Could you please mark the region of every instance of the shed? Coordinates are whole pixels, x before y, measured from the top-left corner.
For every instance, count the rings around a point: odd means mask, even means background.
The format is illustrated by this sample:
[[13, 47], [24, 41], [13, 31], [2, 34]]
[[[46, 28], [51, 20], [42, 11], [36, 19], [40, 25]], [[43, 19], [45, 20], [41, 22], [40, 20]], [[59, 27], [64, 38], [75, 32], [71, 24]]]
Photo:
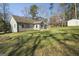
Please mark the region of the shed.
[[68, 21], [67, 22], [67, 26], [79, 26], [79, 19], [72, 19]]

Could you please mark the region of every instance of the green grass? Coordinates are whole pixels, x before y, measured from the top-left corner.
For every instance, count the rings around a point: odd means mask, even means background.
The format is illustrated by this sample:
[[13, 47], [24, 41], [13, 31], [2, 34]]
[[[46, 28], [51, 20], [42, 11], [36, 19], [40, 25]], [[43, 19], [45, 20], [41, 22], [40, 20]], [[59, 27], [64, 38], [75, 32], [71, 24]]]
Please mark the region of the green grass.
[[[54, 27], [50, 29], [45, 31], [34, 31], [34, 30], [22, 32], [16, 33], [2, 34], [0, 35], [0, 39], [2, 38], [4, 40], [0, 40], [0, 51], [0, 55], [8, 55], [12, 56], [12, 55], [18, 56], [22, 55], [20, 56], [31, 56], [35, 55], [35, 56], [39, 55], [38, 56], [40, 55], [45, 56], [43, 55], [47, 56], [45, 55], [50, 56], [72, 56], [76, 55], [76, 56], [78, 55], [79, 57], [79, 27], [62, 27], [64, 28], [60, 27]], [[7, 36], [7, 40], [6, 38]]]

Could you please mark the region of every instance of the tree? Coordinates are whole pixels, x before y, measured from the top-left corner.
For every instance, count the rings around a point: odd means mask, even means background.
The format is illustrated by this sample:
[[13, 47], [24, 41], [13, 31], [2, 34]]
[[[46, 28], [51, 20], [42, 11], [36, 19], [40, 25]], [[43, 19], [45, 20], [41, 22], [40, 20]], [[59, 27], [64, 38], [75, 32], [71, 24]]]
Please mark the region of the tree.
[[52, 14], [53, 6], [54, 6], [53, 3], [50, 3], [50, 8], [49, 6], [50, 14]]
[[69, 19], [75, 18], [76, 20], [79, 16], [78, 15], [78, 10], [79, 4], [75, 3], [70, 3], [72, 4], [68, 4], [67, 11], [68, 15], [67, 13]]
[[60, 6], [62, 7], [62, 11], [63, 11], [60, 16], [61, 16], [62, 20], [62, 28], [64, 24], [65, 19], [66, 21], [67, 13], [66, 15], [67, 11], [66, 13], [67, 5], [69, 4], [65, 3], [61, 3]]
[[[74, 18], [77, 19], [78, 17], [78, 9], [79, 5], [75, 3], [63, 3], [59, 5], [61, 6], [63, 11], [62, 14], [64, 20], [67, 21]], [[63, 27], [63, 22], [62, 25]]]
[[4, 23], [2, 19], [0, 14], [0, 33], [3, 29], [4, 25]]
[[35, 19], [37, 16], [39, 7], [38, 9], [37, 5], [32, 5], [30, 8], [30, 13], [33, 19]]
[[4, 20], [6, 21], [7, 16], [9, 13], [9, 4], [5, 3], [1, 3], [0, 6], [0, 10], [1, 12], [0, 13], [2, 13], [3, 19]]
[[77, 7], [76, 3], [74, 3], [75, 11], [75, 17], [77, 20]]
[[76, 10], [78, 20], [79, 18], [79, 3], [76, 3], [76, 7], [77, 11]]
[[[50, 11], [51, 16], [53, 13], [53, 3], [48, 4], [50, 5], [49, 9]], [[53, 24], [51, 23], [53, 23], [51, 18], [49, 19], [48, 20], [48, 24], [51, 25]]]
[[50, 25], [53, 26], [57, 26], [57, 27], [62, 25], [62, 21], [60, 20], [62, 20], [60, 15], [55, 15], [51, 17], [50, 20]]
[[1, 18], [0, 16], [1, 20], [2, 23], [0, 23], [1, 26], [2, 24], [3, 22], [3, 30], [5, 33], [10, 30], [10, 26], [7, 20], [8, 18], [9, 10], [8, 6], [9, 8], [9, 4], [3, 3], [1, 3], [0, 6], [0, 10]]
[[22, 11], [22, 14], [25, 16], [23, 17], [28, 17], [29, 15], [29, 10], [26, 6]]

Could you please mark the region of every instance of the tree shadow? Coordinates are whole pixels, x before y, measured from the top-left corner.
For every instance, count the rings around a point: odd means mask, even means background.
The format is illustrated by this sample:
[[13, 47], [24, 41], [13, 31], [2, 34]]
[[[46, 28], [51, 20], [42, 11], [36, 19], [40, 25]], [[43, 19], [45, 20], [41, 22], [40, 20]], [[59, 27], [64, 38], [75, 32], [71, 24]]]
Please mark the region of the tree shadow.
[[[50, 36], [53, 38], [55, 39], [53, 40], [55, 40], [59, 43], [63, 45], [64, 45], [65, 48], [68, 49], [68, 52], [72, 51], [74, 55], [78, 56], [79, 55], [79, 51], [78, 53], [79, 49], [77, 50], [73, 47], [70, 46], [64, 42], [54, 36], [54, 34]], [[66, 53], [65, 53], [67, 55], [71, 55]], [[72, 54], [72, 53], [71, 52], [71, 54]]]
[[23, 39], [25, 38], [21, 37], [16, 38], [17, 40], [17, 42], [15, 46], [14, 44], [14, 49], [7, 55], [10, 56], [19, 55], [19, 53], [16, 54], [16, 50], [17, 51], [21, 48], [22, 48], [24, 44], [28, 42], [30, 39], [31, 41], [31, 39], [33, 36], [33, 34], [25, 40]]
[[[30, 33], [32, 35], [27, 38], [25, 36], [23, 37], [23, 36], [18, 37], [16, 39], [17, 40], [17, 43], [13, 46], [13, 49], [8, 53], [8, 56], [19, 56], [22, 55], [22, 53], [24, 53], [24, 55], [28, 56], [29, 54], [30, 56], [34, 56], [35, 54], [36, 49], [38, 48], [40, 43], [41, 43], [42, 38], [44, 38], [44, 41], [47, 37], [50, 37], [53, 38], [54, 40], [57, 41], [60, 45], [63, 45], [63, 47], [64, 47], [69, 50], [68, 51], [69, 53], [65, 53], [65, 55], [72, 55], [72, 54], [77, 56], [79, 55], [79, 52], [78, 53], [79, 49], [78, 48], [75, 48], [73, 46], [71, 46], [60, 40], [60, 39], [55, 36], [56, 34], [62, 34], [63, 35], [67, 34], [67, 33], [51, 33], [51, 32], [47, 32], [47, 33], [45, 33], [45, 35], [41, 36], [42, 33], [34, 38], [33, 38], [34, 37], [34, 33]], [[75, 39], [79, 39], [78, 37], [79, 35], [76, 34], [72, 34], [72, 35]], [[26, 43], [28, 46], [25, 46], [25, 49], [20, 50], [18, 53], [16, 53], [19, 49], [21, 49]], [[31, 47], [28, 45], [28, 43], [31, 43]], [[32, 40], [32, 42], [29, 42], [30, 40]], [[64, 38], [64, 40], [67, 40]], [[32, 39], [34, 39], [33, 41]], [[72, 52], [69, 52], [72, 51]], [[70, 54], [70, 53], [72, 53]], [[25, 37], [25, 38], [24, 38]], [[7, 51], [6, 51], [7, 52]]]
[[[35, 52], [37, 48], [41, 42], [41, 39], [38, 39], [41, 37], [39, 36], [38, 35], [33, 43], [33, 45], [31, 49], [27, 49], [26, 52], [26, 55], [28, 55], [34, 56]], [[28, 54], [27, 53], [28, 51], [30, 53]]]
[[74, 38], [79, 40], [79, 34], [72, 34], [72, 35]]
[[[9, 52], [8, 56], [20, 56], [23, 52], [25, 56], [26, 55], [27, 57], [27, 55], [34, 56], [35, 52], [37, 48], [41, 42], [40, 36], [41, 37], [40, 35], [36, 36], [34, 40], [33, 39], [33, 43], [29, 42], [30, 39], [31, 41], [33, 37], [33, 33], [30, 37], [25, 40], [23, 39], [25, 38], [21, 37], [17, 38], [17, 44], [15, 45], [13, 50]], [[27, 44], [28, 45], [28, 42], [31, 43], [32, 46], [30, 48], [28, 47], [30, 46], [26, 46], [26, 48], [21, 50], [17, 53], [15, 53], [25, 45], [23, 44]], [[23, 42], [23, 40], [24, 40], [24, 41]]]

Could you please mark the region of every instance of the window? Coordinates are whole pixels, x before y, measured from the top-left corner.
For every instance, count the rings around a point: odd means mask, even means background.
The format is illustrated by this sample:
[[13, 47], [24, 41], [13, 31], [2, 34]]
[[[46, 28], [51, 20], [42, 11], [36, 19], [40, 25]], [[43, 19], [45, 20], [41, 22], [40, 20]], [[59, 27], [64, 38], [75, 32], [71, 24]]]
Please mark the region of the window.
[[36, 24], [36, 29], [38, 27]]
[[14, 24], [14, 29], [16, 26], [16, 24]]
[[24, 28], [24, 24], [22, 24], [22, 28]]

